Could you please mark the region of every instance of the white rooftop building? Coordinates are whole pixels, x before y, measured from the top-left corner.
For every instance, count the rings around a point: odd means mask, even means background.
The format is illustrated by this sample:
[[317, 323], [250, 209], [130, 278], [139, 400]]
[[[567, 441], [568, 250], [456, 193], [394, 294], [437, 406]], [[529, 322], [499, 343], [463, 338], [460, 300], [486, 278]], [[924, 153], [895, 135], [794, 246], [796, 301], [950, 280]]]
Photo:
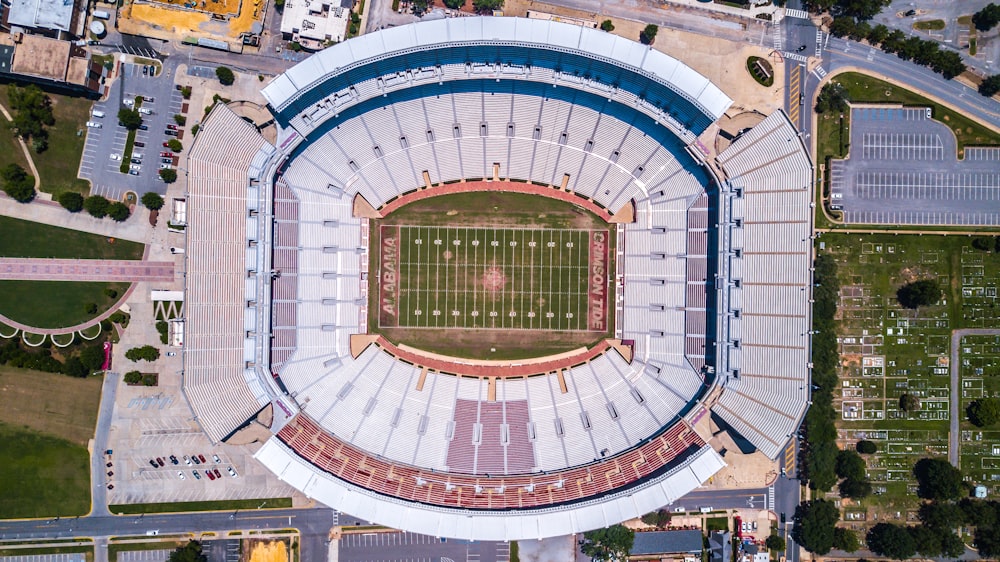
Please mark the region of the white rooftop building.
[[65, 32], [72, 32], [75, 0], [11, 0], [7, 21], [10, 25], [28, 28], [43, 29]]
[[310, 49], [317, 49], [323, 47], [326, 41], [340, 42], [346, 38], [353, 0], [288, 0], [285, 5], [281, 25], [281, 31], [284, 37], [297, 42]]

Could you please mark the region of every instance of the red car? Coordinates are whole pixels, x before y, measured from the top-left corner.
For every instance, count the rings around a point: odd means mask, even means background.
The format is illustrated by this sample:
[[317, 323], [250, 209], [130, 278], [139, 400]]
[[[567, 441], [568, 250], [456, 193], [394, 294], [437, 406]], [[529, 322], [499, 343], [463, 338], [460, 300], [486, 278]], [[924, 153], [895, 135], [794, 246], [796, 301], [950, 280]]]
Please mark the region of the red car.
[[206, 460], [204, 456], [200, 454], [198, 456], [200, 461], [203, 463], [206, 463]]
[[161, 152], [160, 155], [160, 157], [171, 157], [173, 153], [169, 152]]
[[169, 143], [167, 142], [163, 142], [162, 145], [164, 147], [169, 147]]
[[177, 126], [173, 124], [167, 124], [167, 129], [172, 130], [177, 130]]
[[213, 474], [211, 470], [206, 470], [205, 473], [209, 480], [215, 480], [215, 476]]
[[221, 474], [219, 470], [216, 468], [217, 469], [213, 469], [214, 475], [215, 473], [216, 478], [221, 478]]

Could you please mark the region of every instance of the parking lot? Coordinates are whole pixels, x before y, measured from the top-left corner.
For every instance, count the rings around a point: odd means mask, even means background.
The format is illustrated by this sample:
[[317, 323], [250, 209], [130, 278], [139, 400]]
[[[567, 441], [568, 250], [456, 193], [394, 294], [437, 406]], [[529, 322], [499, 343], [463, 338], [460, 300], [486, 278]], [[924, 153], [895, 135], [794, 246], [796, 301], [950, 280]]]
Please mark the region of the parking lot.
[[957, 160], [956, 138], [945, 125], [930, 119], [930, 109], [858, 107], [852, 109], [851, 153], [848, 159], [831, 161], [831, 209], [843, 212], [845, 223], [854, 224], [959, 225], [1000, 225], [1000, 174], [995, 173], [1000, 157], [999, 148], [968, 148], [962, 161]]
[[87, 555], [83, 553], [74, 553], [70, 554], [40, 554], [0, 557], [3, 562], [85, 562], [87, 559]]
[[[173, 77], [162, 74], [152, 75], [143, 73], [143, 65], [124, 63], [122, 67], [122, 76], [111, 90], [107, 99], [95, 104], [94, 111], [104, 113], [104, 118], [93, 117], [92, 121], [100, 123], [101, 128], [89, 128], [81, 162], [80, 176], [91, 181], [93, 187], [92, 192], [117, 201], [129, 190], [141, 195], [148, 191], [155, 191], [161, 194], [166, 194], [166, 184], [159, 179], [158, 174], [161, 162], [160, 152], [169, 151], [162, 144], [172, 137], [165, 134], [168, 124], [174, 124], [174, 115], [181, 113], [183, 101], [181, 94], [173, 88]], [[143, 115], [144, 130], [137, 130], [133, 156], [137, 153], [142, 156], [135, 175], [121, 173], [120, 167], [128, 132], [124, 127], [118, 125], [117, 114], [126, 100], [133, 100], [138, 94], [144, 97], [143, 107], [152, 113]]]
[[343, 535], [338, 542], [338, 559], [342, 562], [433, 562], [449, 560], [456, 562], [509, 562], [509, 543], [486, 541], [468, 541], [445, 539], [404, 532], [378, 532], [376, 533], [351, 533]]

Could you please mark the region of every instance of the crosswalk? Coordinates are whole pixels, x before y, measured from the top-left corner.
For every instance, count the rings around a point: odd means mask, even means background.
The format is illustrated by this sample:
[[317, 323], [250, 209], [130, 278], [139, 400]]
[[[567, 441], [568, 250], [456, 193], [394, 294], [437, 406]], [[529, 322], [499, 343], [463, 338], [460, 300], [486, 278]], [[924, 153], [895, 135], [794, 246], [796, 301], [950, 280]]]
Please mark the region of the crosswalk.
[[794, 9], [790, 9], [786, 8], [785, 11], [785, 16], [788, 17], [803, 19], [809, 19], [809, 15], [807, 11]]
[[800, 62], [806, 62], [809, 60], [804, 56], [800, 55], [796, 53], [788, 52], [784, 52], [783, 55], [786, 59], [795, 61]]
[[821, 29], [817, 28], [815, 40], [816, 42], [814, 55], [819, 58], [822, 54], [823, 45], [824, 37], [824, 33]]
[[813, 69], [812, 73], [819, 79], [821, 80], [825, 77], [827, 73], [823, 67], [821, 66], [817, 66], [817, 67]]
[[775, 490], [773, 485], [768, 487], [768, 492], [767, 503], [766, 510], [774, 510], [775, 500], [774, 502]]
[[779, 51], [783, 50], [783, 32], [781, 24], [777, 24], [771, 26], [772, 40], [774, 49]]

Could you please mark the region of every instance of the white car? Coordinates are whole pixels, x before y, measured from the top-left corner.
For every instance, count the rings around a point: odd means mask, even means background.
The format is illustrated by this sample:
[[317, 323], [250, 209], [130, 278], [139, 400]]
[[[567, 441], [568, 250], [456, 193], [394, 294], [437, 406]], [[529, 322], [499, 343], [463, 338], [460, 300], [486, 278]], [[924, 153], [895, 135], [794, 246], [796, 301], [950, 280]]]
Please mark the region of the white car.
[[161, 164], [160, 165], [160, 169], [171, 169], [173, 165], [169, 164], [163, 163]]
[[143, 155], [141, 153], [133, 152], [132, 157], [133, 159], [137, 159], [141, 160], [143, 157]]
[[184, 475], [181, 471], [178, 471], [177, 473], [178, 477], [182, 480], [184, 480], [186, 479]]
[[134, 105], [135, 102], [133, 98], [126, 98], [123, 100], [123, 104], [130, 107]]
[[142, 107], [138, 109], [139, 112], [143, 114], [150, 115], [152, 114], [152, 110], [148, 108]]
[[137, 171], [141, 170], [141, 165], [137, 164], [130, 164], [129, 168], [132, 170], [136, 170]]
[[114, 153], [109, 155], [111, 160], [120, 161], [121, 159], [121, 155], [116, 153]]
[[102, 128], [102, 124], [98, 122], [91, 121], [87, 121], [85, 125], [89, 128]]
[[227, 471], [232, 478], [236, 478], [239, 476], [238, 475], [234, 469], [234, 468], [230, 466], [231, 467], [227, 467]]

